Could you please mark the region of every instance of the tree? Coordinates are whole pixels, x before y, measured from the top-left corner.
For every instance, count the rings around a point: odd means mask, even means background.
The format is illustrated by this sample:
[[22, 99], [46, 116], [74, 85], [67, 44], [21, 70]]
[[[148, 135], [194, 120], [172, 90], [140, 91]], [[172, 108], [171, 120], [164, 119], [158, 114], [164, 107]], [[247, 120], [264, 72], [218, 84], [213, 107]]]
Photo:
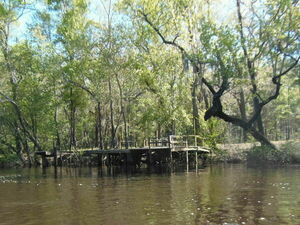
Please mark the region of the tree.
[[[201, 80], [210, 92], [212, 96], [212, 104], [205, 114], [205, 120], [216, 117], [240, 127], [249, 133], [262, 144], [274, 147], [264, 135], [261, 117], [262, 108], [279, 96], [282, 77], [288, 74], [299, 63], [299, 32], [299, 24], [294, 21], [299, 21], [299, 3], [286, 1], [267, 1], [262, 5], [258, 3], [252, 3], [247, 9], [247, 17], [242, 15], [241, 2], [237, 0], [237, 22], [227, 25], [221, 24], [217, 21], [213, 22], [211, 18], [211, 13], [203, 14], [201, 18], [190, 17], [186, 20], [192, 20], [192, 28], [186, 25], [190, 23], [182, 18], [189, 12], [195, 12], [196, 6], [194, 1], [170, 1], [162, 3], [155, 1], [123, 1], [128, 13], [137, 19], [141, 19], [157, 34], [164, 44], [173, 46], [179, 50], [183, 57], [187, 58], [197, 71], [201, 71], [201, 65], [208, 65], [214, 77], [201, 76]], [[242, 87], [237, 85], [237, 81], [243, 81], [245, 86], [250, 84], [253, 103], [251, 115], [247, 119], [228, 114], [223, 107], [222, 98], [236, 87]], [[274, 86], [274, 90], [269, 93], [263, 93], [258, 87], [258, 78], [264, 75], [263, 68], [266, 72], [269, 81]], [[191, 48], [186, 44], [191, 41], [187, 36], [190, 30], [197, 30], [197, 37], [193, 41], [198, 49]]]

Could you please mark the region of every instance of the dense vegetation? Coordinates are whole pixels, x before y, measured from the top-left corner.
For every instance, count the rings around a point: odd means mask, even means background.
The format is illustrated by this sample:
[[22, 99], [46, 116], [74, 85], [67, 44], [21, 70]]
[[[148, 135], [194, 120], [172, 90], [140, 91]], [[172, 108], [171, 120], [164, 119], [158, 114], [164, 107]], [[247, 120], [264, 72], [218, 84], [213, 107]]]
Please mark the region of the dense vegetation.
[[[135, 142], [142, 144], [145, 138], [166, 136], [170, 134], [194, 134], [202, 136], [205, 144], [214, 146], [218, 143], [231, 143], [257, 141], [272, 148], [271, 141], [297, 139], [300, 134], [299, 126], [300, 112], [300, 57], [300, 1], [278, 0], [249, 1], [235, 0], [228, 1], [206, 0], [122, 0], [118, 1], [56, 0], [41, 1], [11, 0], [1, 0], [0, 8], [0, 155], [15, 155], [22, 161], [32, 162], [34, 152], [39, 150], [70, 149], [93, 147], [103, 149], [114, 148], [121, 145], [128, 146]], [[95, 19], [97, 12], [101, 14], [100, 20]]]

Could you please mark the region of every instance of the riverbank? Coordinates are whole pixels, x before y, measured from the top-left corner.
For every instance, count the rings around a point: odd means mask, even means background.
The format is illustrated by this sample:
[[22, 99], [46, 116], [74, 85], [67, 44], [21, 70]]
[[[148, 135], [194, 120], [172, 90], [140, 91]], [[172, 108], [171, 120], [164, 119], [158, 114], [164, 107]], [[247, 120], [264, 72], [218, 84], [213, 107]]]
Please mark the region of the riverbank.
[[12, 154], [6, 155], [1, 155], [0, 153], [0, 168], [7, 168], [20, 167], [22, 165], [21, 161], [19, 161], [18, 157], [16, 155]]
[[293, 141], [277, 141], [271, 142], [276, 146], [276, 150], [263, 146], [258, 143], [250, 143], [228, 144], [223, 144], [217, 145], [218, 150], [217, 150], [215, 155], [212, 160], [214, 162], [218, 161], [219, 162], [238, 163], [243, 162], [263, 164], [263, 163], [278, 164], [300, 164], [300, 140], [295, 140]]
[[[292, 141], [282, 141], [272, 142], [277, 148], [277, 150], [272, 149], [264, 147], [261, 147], [259, 143], [250, 143], [228, 144], [218, 144], [217, 147], [209, 157], [209, 162], [213, 164], [214, 163], [224, 162], [229, 163], [241, 163], [264, 164], [266, 163], [271, 164], [276, 164], [280, 165], [285, 164], [300, 164], [300, 140], [296, 140]], [[68, 158], [66, 163], [60, 162], [64, 165], [70, 165], [76, 167], [82, 166], [97, 165], [97, 157], [91, 157], [86, 158], [81, 155], [75, 155], [72, 157]], [[27, 163], [22, 163], [16, 155], [0, 155], [0, 168], [28, 167]], [[41, 162], [39, 158], [37, 158], [34, 166], [39, 166]], [[185, 156], [183, 156], [181, 161], [185, 161]], [[48, 164], [51, 165], [51, 162]]]

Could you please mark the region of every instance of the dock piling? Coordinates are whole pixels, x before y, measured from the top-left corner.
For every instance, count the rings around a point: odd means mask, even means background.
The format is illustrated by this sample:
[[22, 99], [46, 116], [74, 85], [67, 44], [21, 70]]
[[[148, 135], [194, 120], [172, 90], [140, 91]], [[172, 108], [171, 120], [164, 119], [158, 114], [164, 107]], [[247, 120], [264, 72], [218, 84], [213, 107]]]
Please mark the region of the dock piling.
[[188, 149], [186, 152], [186, 159], [187, 173], [189, 170], [189, 160]]
[[196, 171], [198, 171], [198, 152], [196, 150], [195, 155], [195, 159], [196, 167]]

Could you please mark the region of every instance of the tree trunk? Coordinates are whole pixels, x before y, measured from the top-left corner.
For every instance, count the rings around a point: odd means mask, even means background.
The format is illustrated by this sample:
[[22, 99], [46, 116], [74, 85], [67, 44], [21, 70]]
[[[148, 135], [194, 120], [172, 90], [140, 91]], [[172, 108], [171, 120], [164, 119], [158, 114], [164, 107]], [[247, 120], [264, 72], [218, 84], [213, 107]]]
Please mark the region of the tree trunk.
[[126, 118], [126, 107], [124, 106], [123, 97], [123, 92], [121, 84], [117, 74], [115, 74], [116, 80], [118, 85], [120, 97], [120, 104], [122, 116], [123, 121], [124, 125], [124, 134], [125, 144], [125, 148], [127, 149], [129, 148], [128, 139], [127, 121]]
[[95, 110], [95, 134], [94, 147], [98, 147], [99, 145], [99, 119], [98, 108], [96, 105]]
[[[247, 120], [246, 111], [246, 103], [243, 89], [241, 88], [239, 93], [240, 97], [240, 101], [238, 101], [238, 103], [239, 107], [242, 120], [246, 121]], [[248, 138], [247, 136], [247, 132], [243, 129], [242, 130], [242, 138], [243, 136], [242, 140], [244, 143], [247, 142]]]
[[236, 0], [237, 8], [237, 12], [240, 29], [240, 35], [241, 43], [244, 54], [246, 60], [249, 77], [251, 82], [253, 98], [253, 104], [254, 114], [258, 113], [257, 117], [255, 122], [259, 132], [263, 135], [264, 135], [264, 130], [263, 123], [261, 115], [261, 109], [259, 100], [257, 96], [257, 90], [258, 92], [256, 81], [256, 73], [254, 65], [254, 60], [250, 58], [246, 45], [246, 41], [243, 30], [244, 29], [241, 11], [240, 0]]
[[110, 147], [113, 148], [115, 147], [115, 134], [114, 117], [113, 101], [112, 98], [112, 91], [111, 78], [109, 78], [108, 86], [109, 88], [110, 104], [110, 115], [111, 131], [111, 140]]
[[212, 117], [217, 117], [227, 122], [231, 123], [244, 129], [245, 131], [250, 133], [255, 139], [261, 143], [261, 145], [268, 146], [275, 149], [277, 148], [262, 134], [257, 130], [255, 128], [253, 125], [254, 122], [249, 124], [248, 122], [236, 117], [230, 116], [223, 112], [223, 108], [220, 99], [222, 95], [226, 88], [225, 89], [225, 84], [223, 90], [222, 88], [217, 92], [214, 93], [212, 106], [206, 111], [204, 119], [207, 120], [211, 118]]
[[28, 159], [28, 165], [30, 168], [33, 164], [33, 160], [31, 156], [29, 146], [27, 141], [26, 138], [23, 142], [23, 147]]
[[192, 90], [191, 94], [192, 98], [193, 120], [194, 135], [198, 135], [200, 132], [199, 114], [197, 102], [196, 90], [198, 86], [198, 78], [196, 77], [192, 85]]
[[73, 98], [73, 88], [70, 88], [70, 120], [70, 149], [71, 151], [72, 147], [76, 147], [76, 108]]
[[19, 131], [20, 133], [17, 122], [15, 122], [15, 139], [16, 149], [16, 153], [18, 157], [22, 163], [23, 165], [25, 161], [22, 153], [22, 142], [21, 137]]
[[[259, 114], [256, 121], [256, 125], [259, 132], [263, 135], [265, 135], [263, 123], [261, 113], [259, 113]], [[255, 112], [259, 110], [259, 99], [256, 97], [255, 96], [253, 100], [254, 108]]]
[[96, 121], [96, 125], [97, 135], [99, 137], [96, 137], [97, 141], [98, 144], [96, 146], [100, 148], [101, 151], [103, 148], [103, 139], [102, 122], [101, 106], [100, 102], [97, 102], [96, 119], [97, 117]]

